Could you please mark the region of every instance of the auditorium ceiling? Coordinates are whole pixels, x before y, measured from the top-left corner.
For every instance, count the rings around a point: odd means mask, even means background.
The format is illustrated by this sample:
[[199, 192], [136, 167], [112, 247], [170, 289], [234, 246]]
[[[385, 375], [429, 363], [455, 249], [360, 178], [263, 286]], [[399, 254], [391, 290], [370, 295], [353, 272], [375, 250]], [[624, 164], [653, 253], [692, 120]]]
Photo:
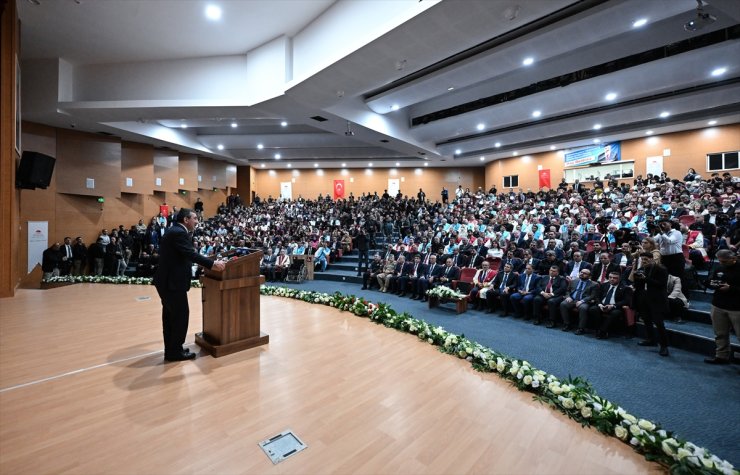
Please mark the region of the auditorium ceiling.
[[170, 0], [17, 0], [21, 22], [22, 110], [24, 120], [108, 135], [260, 168], [474, 166], [507, 157], [740, 122], [740, 2], [736, 0], [515, 0], [218, 0], [208, 1]]

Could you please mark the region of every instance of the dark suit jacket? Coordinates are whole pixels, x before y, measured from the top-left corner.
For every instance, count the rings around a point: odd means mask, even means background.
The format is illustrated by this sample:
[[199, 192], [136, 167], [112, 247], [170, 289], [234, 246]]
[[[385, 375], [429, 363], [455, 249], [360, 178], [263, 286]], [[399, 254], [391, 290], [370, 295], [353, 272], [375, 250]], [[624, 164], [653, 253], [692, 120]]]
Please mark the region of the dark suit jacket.
[[[602, 266], [601, 262], [598, 262], [592, 267], [591, 278], [594, 281], [598, 281], [601, 276], [602, 272]], [[607, 267], [606, 272], [606, 277], [608, 278], [609, 273], [613, 272], [617, 272], [621, 275], [621, 270], [620, 266], [612, 262], [610, 262]]]
[[425, 275], [427, 266], [424, 264], [420, 262], [417, 268], [416, 273], [414, 273], [414, 267], [417, 265], [413, 262], [410, 263], [409, 276], [411, 277], [415, 277], [417, 278], [422, 276]]
[[[508, 274], [505, 286], [509, 288], [510, 293], [516, 290], [517, 286], [517, 275], [513, 271]], [[491, 289], [498, 291], [502, 284], [505, 273], [503, 271], [499, 271], [496, 275], [491, 285]]]
[[[591, 300], [594, 292], [598, 292], [599, 284], [589, 279], [586, 283], [581, 295], [581, 300], [587, 302]], [[565, 297], [574, 298], [573, 295], [581, 281], [580, 279], [573, 279], [569, 284]]]
[[406, 261], [400, 271], [399, 275], [403, 276], [407, 276], [411, 274], [413, 271], [414, 264], [411, 262]]
[[[631, 293], [630, 289], [620, 283], [617, 287], [614, 298], [616, 308], [620, 308], [624, 306], [629, 305], [630, 301]], [[606, 282], [602, 284], [597, 284], [598, 291], [592, 291], [589, 303], [592, 304], [600, 304], [606, 296], [611, 284]]]
[[444, 266], [443, 271], [439, 277], [441, 278], [444, 277], [448, 279], [448, 282], [452, 280], [456, 280], [459, 279], [460, 273], [460, 268], [453, 265], [449, 269], [449, 270], [445, 267]]
[[521, 291], [535, 291], [538, 287], [538, 283], [541, 278], [537, 273], [533, 273], [529, 284], [529, 289], [525, 288], [527, 276], [526, 273], [522, 273], [519, 277], [518, 290]]
[[453, 267], [463, 267], [467, 266], [469, 260], [467, 256], [461, 253], [458, 253], [457, 256], [453, 254], [454, 255], [449, 256], [453, 261]]
[[512, 266], [512, 270], [513, 272], [517, 272], [521, 268], [523, 263], [522, 259], [516, 258], [509, 259], [505, 257], [501, 261], [499, 267], [499, 272], [503, 272], [504, 271], [504, 267], [507, 262], [511, 264]]
[[[551, 292], [552, 292], [554, 297], [559, 297], [564, 296], [567, 289], [567, 282], [563, 276], [559, 275], [554, 278]], [[536, 289], [536, 293], [545, 291], [550, 278], [549, 274], [540, 278], [538, 284], [538, 288]]]
[[[567, 265], [566, 264], [565, 276], [569, 276], [573, 270], [575, 262], [576, 261], [569, 261]], [[589, 263], [582, 260], [580, 269], [592, 269], [592, 265]]]
[[210, 269], [215, 261], [201, 255], [194, 249], [191, 238], [185, 227], [180, 224], [174, 224], [165, 233], [160, 242], [159, 255], [159, 263], [154, 278], [154, 284], [159, 290], [186, 292], [190, 289], [192, 263], [196, 263]]
[[444, 265], [436, 264], [434, 265], [434, 269], [432, 269], [432, 265], [430, 264], [425, 271], [424, 276], [427, 280], [431, 280], [432, 278], [436, 280], [444, 273], [445, 267]]

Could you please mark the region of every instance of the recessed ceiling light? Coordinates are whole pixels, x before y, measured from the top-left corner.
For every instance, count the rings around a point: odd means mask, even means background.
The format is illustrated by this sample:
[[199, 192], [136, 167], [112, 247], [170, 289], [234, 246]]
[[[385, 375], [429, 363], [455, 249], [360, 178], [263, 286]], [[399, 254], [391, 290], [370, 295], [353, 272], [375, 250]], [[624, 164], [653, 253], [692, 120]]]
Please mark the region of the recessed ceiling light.
[[259, 143], [257, 146], [258, 149], [261, 150], [265, 147], [264, 146], [262, 143]]
[[183, 129], [187, 129], [188, 127], [188, 125], [183, 123], [180, 127]]
[[400, 165], [400, 162], [396, 162], [395, 165], [397, 167], [401, 166]]
[[209, 20], [216, 21], [221, 19], [222, 14], [222, 10], [218, 5], [208, 4], [205, 9], [205, 15]]
[[715, 77], [723, 75], [727, 70], [728, 69], [724, 67], [720, 67], [715, 69], [711, 72], [711, 74], [714, 78]]
[[557, 148], [553, 145], [551, 145], [550, 148], [550, 150], [554, 150]]
[[641, 18], [633, 22], [632, 26], [634, 27], [632, 28], [638, 28], [643, 26], [647, 24], [648, 20], [645, 18]]
[[373, 164], [371, 161], [369, 164], [368, 162], [368, 167], [372, 167], [373, 165]]
[[347, 166], [346, 163], [342, 163], [341, 165], [343, 168]]
[[485, 159], [485, 157], [484, 156], [480, 156], [480, 161], [484, 161]]
[[660, 113], [659, 117], [662, 118], [666, 118], [671, 114], [667, 111], [664, 111]]
[[597, 144], [601, 142], [601, 140], [597, 138], [598, 139], [593, 139], [593, 143]]
[[217, 147], [218, 150], [222, 150], [224, 149], [224, 145], [220, 144], [218, 144]]
[[532, 117], [537, 118], [541, 116], [541, 111], [537, 110], [536, 110], [532, 112]]
[[501, 147], [501, 143], [499, 142], [497, 142], [493, 145], [497, 148]]
[[456, 154], [454, 155], [459, 155], [461, 154], [461, 150], [460, 149], [456, 149], [454, 153]]
[[512, 151], [512, 156], [516, 156], [519, 154], [517, 153], [519, 152], [515, 151], [513, 153]]
[[598, 123], [593, 126], [594, 131], [595, 130], [600, 130], [602, 127], [603, 126], [599, 123]]
[[232, 122], [231, 125], [232, 128], [237, 128], [238, 126], [239, 125], [235, 122]]
[[522, 62], [523, 65], [526, 66], [532, 65], [534, 62], [534, 58], [530, 57], [526, 57]]
[[276, 153], [274, 156], [274, 158], [279, 160], [280, 158], [281, 160], [281, 155], [280, 153]]
[[261, 164], [261, 167], [264, 168], [265, 166], [265, 164]]
[[289, 124], [285, 121], [282, 121], [280, 125], [283, 127], [285, 127]]
[[447, 88], [447, 91], [451, 91], [455, 89], [454, 86], [451, 86]]
[[394, 104], [391, 106], [391, 110], [393, 111], [397, 111], [399, 109], [399, 105], [398, 104]]
[[424, 166], [427, 167], [428, 167], [428, 163], [424, 163]]
[[484, 130], [485, 126], [485, 124], [481, 123], [479, 123], [476, 128], [480, 131]]
[[708, 125], [713, 126], [711, 125], [716, 125], [717, 121], [715, 120], [710, 120], [708, 123]]
[[318, 168], [319, 164], [318, 163], [314, 163], [314, 168]]
[[611, 92], [606, 94], [605, 99], [608, 101], [612, 101], [616, 99], [617, 97], [617, 93]]
[[649, 130], [644, 133], [647, 135], [652, 135], [654, 132], [651, 130]]
[[288, 163], [287, 166], [288, 168], [292, 168], [292, 164]]

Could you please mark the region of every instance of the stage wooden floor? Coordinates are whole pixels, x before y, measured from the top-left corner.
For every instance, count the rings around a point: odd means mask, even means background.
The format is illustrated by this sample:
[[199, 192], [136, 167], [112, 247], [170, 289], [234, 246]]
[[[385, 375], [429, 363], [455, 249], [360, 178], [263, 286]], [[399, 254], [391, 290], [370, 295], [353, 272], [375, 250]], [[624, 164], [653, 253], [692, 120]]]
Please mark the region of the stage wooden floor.
[[[0, 300], [0, 474], [172, 474], [177, 473], [258, 474], [415, 474], [505, 473], [510, 474], [590, 474], [663, 472], [625, 445], [567, 419], [491, 374], [478, 374], [465, 362], [443, 354], [417, 339], [328, 307], [273, 297], [262, 297], [262, 327], [270, 336], [270, 345], [215, 359], [205, 355], [192, 362], [162, 363], [160, 305], [153, 287], [81, 284], [49, 290], [19, 290], [15, 298]], [[308, 445], [307, 449], [274, 467], [258, 446], [258, 442], [290, 428]], [[200, 290], [190, 291], [191, 318], [188, 342], [194, 352], [193, 334], [200, 329]]]

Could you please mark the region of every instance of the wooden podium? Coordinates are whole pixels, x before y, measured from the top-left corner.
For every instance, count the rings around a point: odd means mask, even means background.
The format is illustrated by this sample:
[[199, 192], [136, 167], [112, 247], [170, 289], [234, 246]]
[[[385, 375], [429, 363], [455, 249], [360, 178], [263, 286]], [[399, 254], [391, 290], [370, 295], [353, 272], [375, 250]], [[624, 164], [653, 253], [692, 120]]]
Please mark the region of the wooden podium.
[[256, 251], [249, 254], [227, 262], [225, 270], [221, 272], [207, 269], [202, 277], [203, 332], [195, 334], [195, 342], [213, 357], [218, 357], [269, 343], [269, 336], [260, 331], [260, 285], [265, 282], [265, 277], [260, 275], [259, 266], [263, 251]]

